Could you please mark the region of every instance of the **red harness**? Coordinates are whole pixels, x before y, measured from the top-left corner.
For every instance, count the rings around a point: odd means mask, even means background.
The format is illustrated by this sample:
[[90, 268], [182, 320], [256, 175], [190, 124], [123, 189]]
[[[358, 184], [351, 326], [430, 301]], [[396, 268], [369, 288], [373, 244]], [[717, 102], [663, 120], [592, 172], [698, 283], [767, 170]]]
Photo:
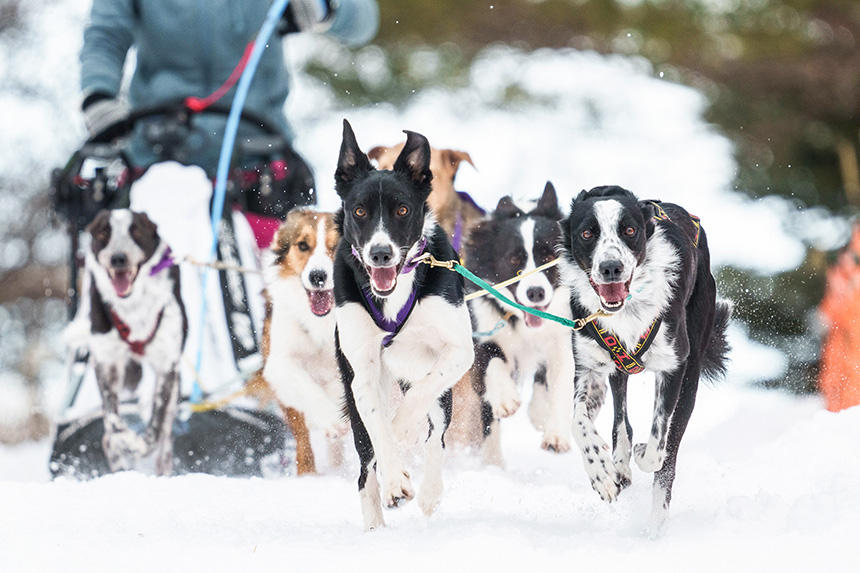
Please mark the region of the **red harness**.
[[139, 356], [143, 355], [146, 347], [154, 338], [158, 330], [164, 314], [164, 308], [162, 308], [158, 315], [154, 328], [148, 337], [144, 340], [131, 341], [129, 337], [130, 335], [130, 328], [119, 316], [113, 309], [110, 309], [110, 314], [111, 320], [120, 337], [130, 348], [133, 353]]

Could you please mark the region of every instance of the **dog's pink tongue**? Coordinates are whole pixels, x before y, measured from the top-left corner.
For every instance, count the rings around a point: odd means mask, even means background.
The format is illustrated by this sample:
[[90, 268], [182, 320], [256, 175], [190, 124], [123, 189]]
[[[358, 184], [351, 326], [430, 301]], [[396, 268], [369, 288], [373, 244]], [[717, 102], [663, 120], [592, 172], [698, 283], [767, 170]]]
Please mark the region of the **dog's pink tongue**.
[[122, 297], [127, 295], [131, 287], [130, 272], [126, 271], [122, 271], [115, 274], [112, 279], [112, 284], [117, 295]]
[[627, 284], [622, 282], [617, 282], [613, 283], [601, 284], [596, 285], [598, 294], [608, 303], [618, 303], [625, 300], [629, 293]]
[[308, 292], [312, 313], [318, 316], [325, 316], [331, 311], [334, 299], [332, 290], [328, 290], [326, 291], [312, 291]]
[[529, 313], [524, 313], [524, 319], [525, 323], [528, 327], [533, 328], [541, 326], [543, 322], [542, 318]]
[[396, 281], [397, 273], [396, 266], [382, 268], [372, 267], [370, 269], [370, 277], [377, 291], [386, 292], [393, 289]]

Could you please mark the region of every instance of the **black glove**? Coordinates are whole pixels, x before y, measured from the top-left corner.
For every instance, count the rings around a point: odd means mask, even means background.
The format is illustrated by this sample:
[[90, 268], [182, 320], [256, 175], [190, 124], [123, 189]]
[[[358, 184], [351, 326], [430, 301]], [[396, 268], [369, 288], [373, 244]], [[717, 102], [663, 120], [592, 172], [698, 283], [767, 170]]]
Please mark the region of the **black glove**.
[[335, 9], [331, 0], [291, 0], [284, 13], [278, 31], [281, 35], [300, 32], [308, 32], [323, 33], [329, 29], [331, 25]]

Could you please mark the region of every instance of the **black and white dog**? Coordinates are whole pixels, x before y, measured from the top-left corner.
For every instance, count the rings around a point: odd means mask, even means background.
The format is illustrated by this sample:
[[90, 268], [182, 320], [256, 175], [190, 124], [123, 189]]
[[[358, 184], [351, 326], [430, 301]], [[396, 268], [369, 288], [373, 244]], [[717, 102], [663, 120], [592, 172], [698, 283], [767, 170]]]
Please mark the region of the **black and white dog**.
[[[337, 218], [342, 237], [335, 256], [336, 351], [346, 396], [346, 404], [361, 465], [358, 484], [365, 527], [370, 530], [383, 525], [382, 503], [391, 508], [413, 497], [414, 490], [403, 460], [403, 447], [425, 440], [425, 469], [418, 503], [427, 515], [438, 505], [442, 490], [442, 459], [445, 431], [451, 419], [451, 388], [473, 364], [470, 318], [463, 297], [463, 279], [447, 269], [420, 264], [415, 260], [425, 252], [443, 261], [458, 258], [425, 202], [431, 190], [430, 149], [425, 137], [407, 130], [407, 141], [391, 170], [375, 170], [358, 146], [350, 125], [344, 120], [343, 139], [335, 177], [337, 191], [344, 204]], [[376, 475], [377, 469], [381, 475], [382, 500]]]
[[[576, 368], [573, 433], [593, 488], [606, 501], [613, 501], [631, 481], [630, 454], [642, 471], [655, 473], [652, 527], [661, 528], [669, 507], [679, 445], [693, 409], [700, 375], [713, 379], [725, 373], [728, 349], [725, 332], [731, 312], [731, 303], [716, 300], [716, 286], [711, 272], [707, 237], [698, 219], [676, 204], [639, 200], [630, 192], [614, 185], [584, 191], [572, 202], [570, 217], [562, 222], [566, 266], [562, 276], [571, 289], [571, 312], [577, 319], [601, 310], [607, 314], [573, 335]], [[656, 375], [653, 421], [648, 442], [631, 446], [632, 432], [626, 413], [626, 387], [629, 374], [650, 371]], [[592, 423], [604, 399], [605, 377], [609, 376], [615, 409], [612, 457]]]
[[[573, 359], [568, 328], [509, 306], [489, 295], [469, 301], [473, 319], [476, 358], [472, 370], [472, 380], [475, 391], [481, 398], [484, 459], [487, 463], [502, 464], [499, 434], [499, 419], [513, 414], [521, 404], [519, 389], [528, 375], [534, 380], [534, 390], [529, 409], [529, 416], [534, 426], [543, 431], [542, 448], [563, 453], [570, 449], [571, 425], [573, 405]], [[531, 271], [555, 259], [557, 246], [562, 240], [558, 222], [562, 217], [555, 190], [548, 182], [535, 208], [527, 213], [515, 205], [509, 196], [502, 198], [491, 217], [477, 224], [470, 235], [465, 252], [472, 271], [492, 284]], [[566, 317], [570, 316], [569, 291], [561, 282], [557, 266], [530, 275], [512, 286], [498, 289], [509, 298], [523, 305]]]
[[[179, 268], [173, 264], [167, 244], [160, 239], [156, 226], [145, 214], [124, 209], [101, 211], [86, 229], [93, 238], [85, 259], [86, 293], [75, 323], [88, 327], [84, 337], [92, 359], [104, 409], [103, 450], [112, 471], [132, 469], [140, 458], [155, 451], [155, 470], [158, 475], [169, 475], [172, 469], [172, 428], [178, 405], [179, 379], [178, 366], [187, 330], [186, 316], [180, 295]], [[156, 380], [150, 420], [143, 437], [128, 428], [118, 411], [124, 395], [135, 392], [141, 380], [144, 361], [154, 370]]]

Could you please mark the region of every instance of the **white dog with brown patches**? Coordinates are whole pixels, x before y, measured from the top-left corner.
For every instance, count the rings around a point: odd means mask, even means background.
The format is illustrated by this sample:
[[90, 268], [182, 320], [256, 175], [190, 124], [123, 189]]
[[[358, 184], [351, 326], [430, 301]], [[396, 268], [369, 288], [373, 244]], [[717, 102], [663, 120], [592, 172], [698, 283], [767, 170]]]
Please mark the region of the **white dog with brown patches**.
[[[290, 212], [275, 236], [264, 271], [269, 302], [264, 339], [265, 366], [262, 373], [281, 404], [302, 414], [312, 428], [320, 428], [332, 440], [342, 437], [349, 427], [343, 412], [344, 394], [335, 357], [334, 336], [335, 329], [333, 283], [333, 257], [339, 238], [332, 214], [306, 209], [296, 209]], [[313, 458], [307, 441], [302, 438], [291, 413], [285, 412], [297, 438], [297, 455], [300, 473], [306, 473], [303, 468], [313, 468]], [[342, 445], [338, 439], [329, 451], [336, 465]]]

